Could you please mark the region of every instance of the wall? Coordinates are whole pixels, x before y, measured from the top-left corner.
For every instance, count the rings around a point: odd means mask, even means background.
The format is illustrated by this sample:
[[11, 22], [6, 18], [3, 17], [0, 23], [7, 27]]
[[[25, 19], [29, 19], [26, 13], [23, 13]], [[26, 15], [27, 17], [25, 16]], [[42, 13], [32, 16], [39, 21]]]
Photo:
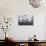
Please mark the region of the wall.
[[36, 34], [38, 39], [41, 40], [45, 39], [44, 38], [44, 16], [34, 16], [34, 25], [32, 26], [19, 26], [18, 24], [18, 20], [16, 15], [13, 19], [12, 28], [10, 32], [10, 33], [18, 39], [21, 40], [26, 40], [30, 38], [28, 37], [32, 37], [35, 33]]
[[44, 7], [36, 8], [31, 7], [28, 0], [0, 0], [0, 16], [13, 16], [23, 14], [21, 15], [25, 14], [30, 15], [30, 14], [37, 15], [46, 15], [46, 8], [44, 8], [45, 6]]
[[[19, 39], [24, 40], [25, 40], [29, 38], [30, 37], [31, 37], [35, 34], [36, 34], [38, 39], [41, 40], [45, 39], [44, 38], [44, 18], [46, 18], [42, 15], [46, 15], [46, 8], [44, 8], [45, 6], [44, 7], [36, 8], [31, 7], [28, 0], [0, 0], [0, 16], [7, 16], [5, 17], [9, 16], [7, 17], [13, 17], [13, 21], [12, 25], [11, 29], [12, 28], [9, 32], [10, 33], [18, 39], [21, 40]], [[32, 26], [19, 26], [17, 22], [19, 21], [17, 19], [18, 15], [33, 15], [34, 17], [34, 25]], [[0, 40], [2, 37], [1, 35], [1, 37]]]
[[46, 39], [46, 15], [44, 21], [45, 21], [44, 26], [44, 39]]
[[[12, 21], [12, 26], [10, 27], [10, 31], [7, 32], [18, 40], [26, 40], [29, 39], [29, 37], [31, 38], [34, 34], [37, 35], [37, 39], [42, 40], [44, 39], [44, 16], [34, 16], [34, 25], [31, 26], [20, 26], [18, 25], [18, 16], [14, 16]], [[0, 29], [0, 32], [2, 32], [4, 36], [4, 34], [3, 31]], [[1, 36], [1, 38], [0, 39], [3, 39], [4, 37]], [[1, 20], [1, 17], [0, 17], [0, 20]], [[3, 18], [3, 17], [2, 17]], [[3, 19], [2, 19], [3, 20]], [[1, 33], [0, 33], [1, 34]]]

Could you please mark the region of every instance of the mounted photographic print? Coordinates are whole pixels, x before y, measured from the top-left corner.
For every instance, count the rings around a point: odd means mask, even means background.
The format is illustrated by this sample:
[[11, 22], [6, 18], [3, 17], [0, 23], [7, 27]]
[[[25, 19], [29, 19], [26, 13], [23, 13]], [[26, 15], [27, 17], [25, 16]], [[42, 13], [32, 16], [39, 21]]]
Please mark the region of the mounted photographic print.
[[32, 16], [25, 15], [22, 15], [18, 16], [18, 25], [33, 25], [33, 21], [34, 17]]

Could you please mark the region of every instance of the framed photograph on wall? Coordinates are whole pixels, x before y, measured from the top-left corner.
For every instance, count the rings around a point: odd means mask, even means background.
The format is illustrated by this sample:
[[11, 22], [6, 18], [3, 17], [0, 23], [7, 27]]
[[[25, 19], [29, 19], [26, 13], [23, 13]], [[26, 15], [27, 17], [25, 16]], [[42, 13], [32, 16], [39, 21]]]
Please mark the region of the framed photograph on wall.
[[18, 17], [18, 25], [33, 25], [34, 21], [33, 23], [34, 19], [34, 16], [25, 15], [21, 15], [19, 16]]

